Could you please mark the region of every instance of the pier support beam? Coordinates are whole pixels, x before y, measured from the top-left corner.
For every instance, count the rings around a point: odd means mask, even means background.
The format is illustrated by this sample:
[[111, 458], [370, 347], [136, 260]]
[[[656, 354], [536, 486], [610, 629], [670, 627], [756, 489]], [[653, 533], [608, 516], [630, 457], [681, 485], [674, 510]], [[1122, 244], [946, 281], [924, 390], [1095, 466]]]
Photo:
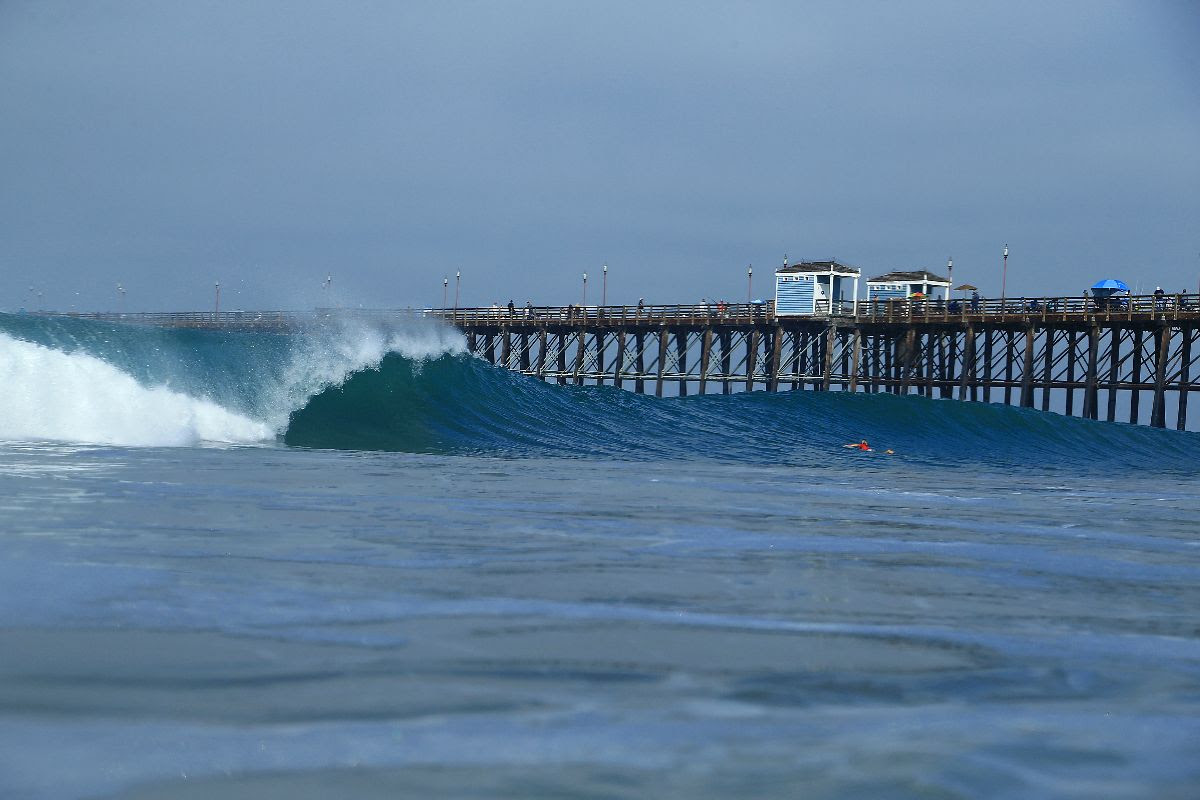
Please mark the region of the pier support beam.
[[1098, 326], [1094, 324], [1088, 330], [1088, 354], [1085, 378], [1084, 401], [1084, 407], [1083, 416], [1088, 419], [1096, 420], [1098, 416], [1098, 378], [1099, 340], [1100, 334]]
[[1191, 342], [1194, 329], [1185, 326], [1181, 331], [1182, 338], [1181, 347], [1181, 367], [1178, 386], [1177, 430], [1182, 431], [1186, 429], [1186, 413], [1188, 396], [1190, 389]]
[[757, 365], [757, 359], [759, 346], [760, 334], [758, 328], [754, 327], [748, 333], [746, 337], [747, 348], [746, 353], [746, 391], [751, 393], [754, 389], [754, 375]]
[[635, 345], [635, 369], [636, 373], [635, 382], [635, 393], [640, 394], [645, 394], [645, 361], [644, 357], [645, 347], [645, 335], [643, 331], [637, 330], [634, 335]]
[[1138, 386], [1141, 382], [1143, 361], [1143, 333], [1140, 329], [1133, 332], [1132, 368], [1131, 381], [1132, 386], [1130, 396], [1130, 424], [1137, 424], [1139, 419], [1140, 393]]
[[713, 331], [711, 325], [704, 327], [701, 339], [700, 370], [698, 391], [701, 395], [705, 394], [708, 375], [710, 369], [711, 353], [713, 337]]
[[687, 396], [688, 392], [687, 369], [687, 357], [688, 333], [686, 329], [680, 329], [675, 332], [676, 348], [677, 359], [680, 377], [679, 381], [678, 394], [681, 397]]
[[1171, 330], [1161, 324], [1154, 333], [1156, 344], [1155, 379], [1153, 403], [1150, 423], [1152, 427], [1165, 428], [1165, 392], [1170, 354]]
[[1117, 386], [1119, 378], [1121, 331], [1115, 327], [1109, 327], [1110, 341], [1110, 356], [1107, 399], [1107, 420], [1112, 423], [1116, 418]]
[[656, 385], [656, 397], [663, 397], [663, 392], [664, 374], [668, 350], [668, 340], [669, 334], [666, 328], [662, 326], [658, 333], [658, 351]]
[[848, 390], [852, 393], [857, 391], [861, 363], [862, 351], [861, 330], [857, 327], [852, 330], [852, 349], [851, 368], [849, 377]]
[[1034, 351], [1036, 339], [1036, 334], [1034, 326], [1027, 326], [1025, 333], [1025, 343], [1023, 361], [1020, 406], [1027, 408], [1032, 408], [1034, 404], [1033, 377], [1035, 361], [1035, 355]]
[[770, 346], [770, 353], [767, 372], [767, 392], [778, 392], [778, 379], [784, 334], [781, 326], [776, 325], [771, 333]]

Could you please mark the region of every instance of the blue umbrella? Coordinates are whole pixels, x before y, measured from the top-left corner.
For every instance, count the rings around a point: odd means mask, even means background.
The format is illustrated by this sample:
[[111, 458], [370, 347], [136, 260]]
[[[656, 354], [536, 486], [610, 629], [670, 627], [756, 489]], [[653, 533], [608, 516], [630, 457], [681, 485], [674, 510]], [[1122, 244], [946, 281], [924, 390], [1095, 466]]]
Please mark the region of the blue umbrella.
[[1116, 279], [1105, 279], [1090, 287], [1094, 290], [1123, 291], [1128, 291], [1128, 287], [1123, 281]]

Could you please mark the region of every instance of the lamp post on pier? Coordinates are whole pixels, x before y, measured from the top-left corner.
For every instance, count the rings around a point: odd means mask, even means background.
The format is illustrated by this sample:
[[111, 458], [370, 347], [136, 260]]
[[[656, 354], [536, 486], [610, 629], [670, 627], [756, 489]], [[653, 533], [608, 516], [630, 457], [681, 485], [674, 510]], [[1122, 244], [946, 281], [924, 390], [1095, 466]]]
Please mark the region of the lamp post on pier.
[[443, 302], [442, 309], [444, 313], [447, 307], [448, 277], [444, 277], [443, 282]]
[[604, 264], [602, 270], [603, 275], [602, 286], [602, 306], [607, 306], [607, 275], [608, 271], [607, 264]]
[[949, 287], [947, 287], [947, 291], [946, 300], [948, 305], [951, 296], [951, 292], [953, 289], [953, 281], [952, 277], [953, 271], [953, 262], [952, 257], [948, 257], [948, 263], [947, 261]]
[[461, 276], [461, 271], [456, 271], [456, 289], [454, 309], [456, 315], [459, 303], [459, 295]]
[[1002, 286], [1001, 303], [1002, 310], [1004, 309], [1006, 297], [1006, 279], [1007, 261], [1009, 253], [1008, 247], [1005, 243], [1003, 251]]
[[748, 265], [747, 273], [748, 281], [747, 304], [750, 304], [752, 299], [752, 276], [753, 274], [752, 265]]
[[214, 312], [214, 320], [219, 317], [220, 286], [219, 281], [214, 283], [215, 289]]
[[119, 303], [119, 312], [124, 315], [125, 312], [125, 296], [126, 290], [124, 289], [122, 284], [118, 283], [116, 289], [118, 293]]
[[587, 300], [586, 302], [587, 290], [587, 274], [585, 271], [582, 275], [582, 307], [586, 308]]

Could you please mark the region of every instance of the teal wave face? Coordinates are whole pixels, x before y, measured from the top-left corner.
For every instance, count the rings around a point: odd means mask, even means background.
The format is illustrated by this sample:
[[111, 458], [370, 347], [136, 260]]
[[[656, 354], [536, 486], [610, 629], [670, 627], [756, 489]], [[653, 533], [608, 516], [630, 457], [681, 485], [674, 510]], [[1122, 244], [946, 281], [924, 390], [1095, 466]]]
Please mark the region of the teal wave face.
[[[420, 363], [391, 354], [377, 367], [356, 373], [341, 384], [319, 394], [292, 414], [283, 441], [295, 446], [445, 453], [490, 453], [500, 456], [596, 457], [626, 459], [663, 458], [712, 458], [758, 463], [820, 465], [834, 458], [860, 458], [865, 468], [889, 458], [953, 465], [984, 462], [1021, 468], [1126, 469], [1140, 457], [1157, 469], [1196, 471], [1199, 435], [1069, 418], [1027, 409], [920, 398], [828, 392], [757, 393], [658, 399], [611, 387], [555, 386], [498, 369], [463, 354]], [[850, 452], [842, 444], [868, 439], [873, 453]]]
[[[339, 323], [293, 335], [166, 329], [19, 315], [0, 315], [0, 364], [29, 364], [16, 380], [31, 384], [0, 398], [0, 418], [37, 415], [38, 423], [18, 430], [22, 437], [118, 443], [177, 443], [214, 436], [221, 441], [262, 440], [259, 430], [289, 446], [433, 453], [483, 453], [506, 457], [554, 457], [724, 459], [744, 462], [819, 465], [835, 459], [857, 458], [865, 470], [892, 459], [942, 464], [987, 463], [1021, 469], [1033, 466], [1079, 470], [1138, 469], [1200, 472], [1200, 435], [1084, 420], [1011, 407], [925, 398], [810, 391], [654, 398], [611, 387], [556, 386], [505, 371], [468, 356], [458, 332], [428, 325], [397, 329]], [[127, 408], [143, 408], [156, 430], [134, 436]], [[867, 438], [875, 453], [850, 452], [840, 446]], [[232, 417], [213, 421], [214, 407]], [[75, 395], [65, 398], [60, 388], [68, 384]], [[12, 405], [17, 396], [26, 397], [25, 407]]]

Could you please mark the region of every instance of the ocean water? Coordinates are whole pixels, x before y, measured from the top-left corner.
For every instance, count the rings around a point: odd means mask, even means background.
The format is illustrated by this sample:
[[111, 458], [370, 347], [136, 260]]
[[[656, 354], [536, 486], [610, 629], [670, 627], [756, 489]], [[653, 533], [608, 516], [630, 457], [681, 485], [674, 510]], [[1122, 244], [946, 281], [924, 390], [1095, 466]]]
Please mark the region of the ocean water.
[[[429, 325], [385, 329], [346, 321], [300, 335], [179, 331], [0, 314], [0, 798], [703, 798], [790, 797], [835, 798], [1196, 798], [1200, 789], [1200, 435], [1073, 419], [1027, 410], [919, 398], [808, 392], [654, 399], [606, 387], [555, 387], [505, 372], [468, 357], [458, 333]], [[878, 449], [865, 454], [840, 447], [863, 437]]]

